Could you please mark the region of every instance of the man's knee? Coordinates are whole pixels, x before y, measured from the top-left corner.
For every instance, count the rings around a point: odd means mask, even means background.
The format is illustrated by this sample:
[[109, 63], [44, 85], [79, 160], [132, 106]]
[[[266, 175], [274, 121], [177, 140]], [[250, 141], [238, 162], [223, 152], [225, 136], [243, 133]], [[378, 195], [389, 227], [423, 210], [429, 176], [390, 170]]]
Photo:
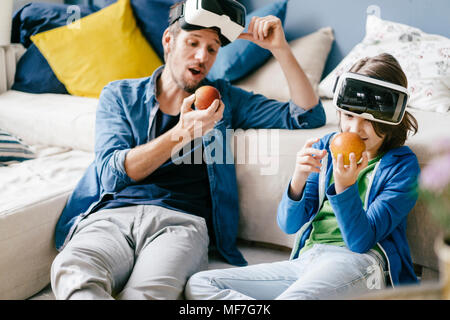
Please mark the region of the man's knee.
[[72, 261], [66, 252], [62, 252], [57, 255], [52, 264], [51, 269], [51, 285], [56, 298], [57, 299], [69, 299], [72, 294], [77, 290], [81, 289], [82, 285], [82, 281], [83, 277], [81, 268], [77, 265], [75, 261]]
[[56, 256], [51, 267], [51, 283], [52, 289], [55, 295], [56, 299], [74, 299], [79, 292], [84, 292], [80, 298], [84, 299], [107, 298], [111, 294], [113, 285], [113, 280], [109, 272], [106, 268], [102, 268], [97, 265], [92, 265], [87, 258], [75, 252], [69, 248], [66, 248]]

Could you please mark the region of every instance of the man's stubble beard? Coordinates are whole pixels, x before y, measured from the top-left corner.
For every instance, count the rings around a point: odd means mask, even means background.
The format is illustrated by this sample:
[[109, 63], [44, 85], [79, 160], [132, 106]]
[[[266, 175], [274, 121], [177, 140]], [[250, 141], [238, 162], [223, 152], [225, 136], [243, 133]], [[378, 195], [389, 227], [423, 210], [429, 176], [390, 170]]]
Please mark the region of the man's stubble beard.
[[170, 68], [172, 79], [176, 84], [179, 88], [191, 94], [193, 94], [200, 85], [202, 83], [203, 79], [196, 84], [189, 84], [185, 81], [182, 79], [178, 79], [174, 73], [174, 68]]

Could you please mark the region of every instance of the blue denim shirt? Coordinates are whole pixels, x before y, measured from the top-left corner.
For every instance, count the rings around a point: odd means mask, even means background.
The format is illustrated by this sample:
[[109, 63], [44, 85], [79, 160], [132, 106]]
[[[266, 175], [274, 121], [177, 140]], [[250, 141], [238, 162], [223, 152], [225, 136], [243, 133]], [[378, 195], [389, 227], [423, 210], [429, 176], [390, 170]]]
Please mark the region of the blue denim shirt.
[[[61, 250], [70, 239], [77, 224], [85, 217], [95, 211], [95, 207], [105, 195], [116, 192], [135, 183], [126, 173], [124, 166], [125, 156], [130, 149], [148, 142], [154, 138], [154, 121], [159, 104], [156, 98], [156, 81], [165, 66], [161, 66], [151, 77], [138, 79], [122, 80], [111, 82], [102, 90], [96, 115], [95, 160], [88, 168], [70, 196], [56, 226], [55, 235], [56, 249]], [[291, 102], [280, 102], [233, 86], [228, 82], [221, 80], [211, 82], [205, 79], [203, 84], [213, 85], [218, 89], [225, 107], [222, 120], [217, 123], [213, 130], [203, 136], [203, 146], [209, 181], [212, 204], [212, 217], [217, 249], [230, 264], [241, 266], [247, 264], [236, 246], [239, 212], [236, 173], [229, 139], [225, 139], [228, 133], [227, 129], [270, 128], [290, 129], [313, 128], [323, 126], [327, 120], [321, 101], [308, 112]], [[217, 161], [219, 155], [223, 155], [223, 161]]]

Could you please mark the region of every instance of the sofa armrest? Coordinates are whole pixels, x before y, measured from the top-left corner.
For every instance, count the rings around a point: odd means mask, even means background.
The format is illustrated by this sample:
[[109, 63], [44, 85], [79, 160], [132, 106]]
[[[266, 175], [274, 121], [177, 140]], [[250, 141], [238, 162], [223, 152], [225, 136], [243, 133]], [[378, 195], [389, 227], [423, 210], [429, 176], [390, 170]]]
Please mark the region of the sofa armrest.
[[22, 44], [16, 44], [11, 44], [7, 46], [0, 46], [0, 94], [5, 92], [11, 88], [14, 82], [16, 67], [17, 63], [26, 50]]

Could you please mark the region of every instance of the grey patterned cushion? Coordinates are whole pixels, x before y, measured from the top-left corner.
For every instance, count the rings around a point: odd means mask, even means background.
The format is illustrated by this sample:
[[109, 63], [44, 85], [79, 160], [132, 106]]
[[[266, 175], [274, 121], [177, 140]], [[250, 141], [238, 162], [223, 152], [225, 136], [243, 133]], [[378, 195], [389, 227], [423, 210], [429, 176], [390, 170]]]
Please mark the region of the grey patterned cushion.
[[18, 162], [35, 158], [35, 154], [30, 148], [30, 147], [22, 143], [20, 139], [0, 129], [0, 166], [7, 165], [14, 162]]

